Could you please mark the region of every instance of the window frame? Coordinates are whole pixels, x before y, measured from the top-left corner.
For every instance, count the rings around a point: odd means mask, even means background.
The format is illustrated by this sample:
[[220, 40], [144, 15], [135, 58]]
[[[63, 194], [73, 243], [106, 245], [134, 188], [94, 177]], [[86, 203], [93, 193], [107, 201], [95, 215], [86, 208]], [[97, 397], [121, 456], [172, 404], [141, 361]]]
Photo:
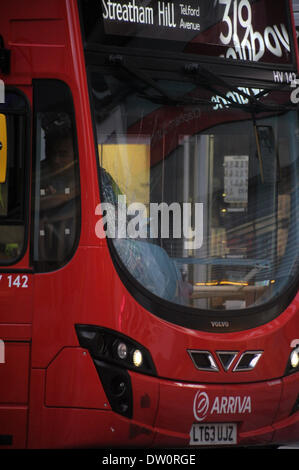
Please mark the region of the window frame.
[[[30, 156], [31, 144], [30, 140], [31, 130], [31, 119], [32, 111], [29, 99], [23, 91], [16, 87], [8, 85], [9, 86], [5, 86], [5, 96], [9, 93], [19, 95], [24, 102], [25, 108], [25, 112], [15, 111], [17, 112], [10, 111], [7, 113], [3, 112], [4, 116], [13, 115], [22, 115], [24, 118], [25, 122], [24, 122], [22, 139], [24, 143], [23, 152], [23, 180], [24, 184], [23, 193], [23, 202], [21, 210], [23, 216], [19, 225], [24, 227], [23, 245], [19, 255], [10, 261], [4, 262], [0, 259], [0, 268], [11, 267], [22, 261], [28, 249], [29, 233], [30, 207], [29, 209], [30, 195], [30, 178], [31, 160]], [[7, 142], [8, 152], [8, 163], [9, 161], [11, 152], [9, 148], [9, 142], [12, 138], [10, 131], [8, 128]], [[12, 219], [7, 225], [15, 225]], [[1, 223], [0, 226], [5, 225]], [[3, 269], [1, 269], [2, 273]]]
[[[31, 241], [30, 258], [36, 273], [42, 273], [51, 272], [63, 268], [73, 257], [77, 250], [81, 233], [81, 192], [80, 169], [79, 155], [77, 135], [76, 117], [72, 92], [70, 86], [63, 80], [55, 79], [33, 79], [33, 144], [32, 185], [32, 204], [31, 211], [32, 215], [31, 234]], [[75, 202], [76, 206], [76, 216], [78, 222], [72, 248], [62, 260], [48, 261], [50, 260], [35, 260], [35, 245], [39, 243], [37, 232], [39, 230], [40, 210], [37, 215], [35, 210], [36, 204], [36, 188], [35, 174], [38, 164], [40, 172], [40, 165], [38, 143], [40, 137], [38, 134], [38, 114], [50, 112], [64, 113], [68, 114], [71, 120], [72, 138], [74, 161], [77, 161], [77, 168], [75, 171], [75, 179], [80, 191], [77, 199]], [[43, 92], [38, 87], [57, 85], [58, 87], [65, 88], [65, 102], [67, 102], [67, 109], [55, 108], [45, 109], [44, 101], [42, 104], [38, 94]], [[49, 96], [44, 100], [49, 102]]]

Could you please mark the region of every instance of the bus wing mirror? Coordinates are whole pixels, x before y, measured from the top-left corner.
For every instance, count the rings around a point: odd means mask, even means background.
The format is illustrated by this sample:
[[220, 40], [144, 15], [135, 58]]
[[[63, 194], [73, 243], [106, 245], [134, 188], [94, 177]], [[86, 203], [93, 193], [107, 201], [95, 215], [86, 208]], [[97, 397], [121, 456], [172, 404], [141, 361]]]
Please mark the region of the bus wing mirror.
[[6, 117], [4, 114], [0, 114], [0, 184], [4, 183], [6, 182], [7, 166], [7, 128]]

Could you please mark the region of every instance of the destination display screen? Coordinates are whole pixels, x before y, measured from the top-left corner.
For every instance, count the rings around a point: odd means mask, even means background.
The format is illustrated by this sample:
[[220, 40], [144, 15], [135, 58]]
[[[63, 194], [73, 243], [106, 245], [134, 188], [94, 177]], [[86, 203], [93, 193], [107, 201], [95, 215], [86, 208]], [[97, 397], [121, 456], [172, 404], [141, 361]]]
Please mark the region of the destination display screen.
[[149, 0], [79, 0], [80, 9], [82, 16], [85, 42], [89, 44], [113, 45], [125, 47], [161, 50], [180, 53], [201, 55], [246, 61], [272, 64], [291, 65], [295, 63], [294, 45], [289, 0], [205, 0], [171, 1]]

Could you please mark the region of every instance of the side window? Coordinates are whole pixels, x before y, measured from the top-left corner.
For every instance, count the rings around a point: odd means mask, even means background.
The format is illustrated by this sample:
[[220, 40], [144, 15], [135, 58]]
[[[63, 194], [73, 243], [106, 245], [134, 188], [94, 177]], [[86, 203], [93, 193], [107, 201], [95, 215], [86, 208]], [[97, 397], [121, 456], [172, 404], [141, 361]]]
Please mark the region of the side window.
[[26, 215], [26, 210], [28, 198], [28, 191], [25, 191], [25, 184], [26, 174], [25, 167], [28, 160], [26, 153], [28, 149], [27, 128], [29, 120], [28, 115], [28, 105], [22, 94], [7, 90], [4, 103], [0, 104], [0, 265], [9, 265], [14, 263], [25, 253]]
[[36, 136], [36, 151], [34, 181], [34, 238], [33, 257], [36, 268], [40, 271], [49, 271], [60, 268], [70, 259], [76, 249], [80, 228], [80, 192], [78, 155], [76, 143], [76, 136], [73, 107], [70, 91], [64, 83], [55, 80], [35, 81], [34, 95]]

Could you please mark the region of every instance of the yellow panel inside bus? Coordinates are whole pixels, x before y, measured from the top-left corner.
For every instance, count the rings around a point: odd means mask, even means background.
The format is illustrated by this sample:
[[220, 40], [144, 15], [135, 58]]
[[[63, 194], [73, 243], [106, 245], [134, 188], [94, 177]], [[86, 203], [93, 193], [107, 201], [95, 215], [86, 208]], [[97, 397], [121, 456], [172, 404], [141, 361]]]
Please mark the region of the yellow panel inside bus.
[[0, 114], [0, 184], [5, 183], [6, 179], [7, 167], [7, 131], [6, 120], [6, 116], [2, 114]]
[[121, 193], [126, 196], [126, 201], [128, 205], [134, 202], [142, 203], [147, 207], [149, 203], [149, 186], [150, 164], [150, 144], [129, 143], [127, 144], [107, 144], [99, 145], [100, 164], [111, 176], [119, 188]]

